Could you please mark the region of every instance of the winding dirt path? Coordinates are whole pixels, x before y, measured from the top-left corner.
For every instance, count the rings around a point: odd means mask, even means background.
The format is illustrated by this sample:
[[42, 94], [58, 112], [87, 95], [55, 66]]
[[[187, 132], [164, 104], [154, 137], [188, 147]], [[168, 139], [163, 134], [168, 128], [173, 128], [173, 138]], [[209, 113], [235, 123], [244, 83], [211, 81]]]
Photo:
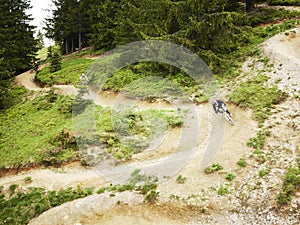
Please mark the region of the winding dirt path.
[[[195, 107], [199, 117], [197, 124], [199, 131], [196, 147], [185, 165], [178, 173], [187, 178], [187, 180], [184, 185], [180, 185], [175, 181], [176, 176], [165, 179], [159, 183], [158, 189], [160, 193], [160, 202], [168, 202], [172, 194], [179, 195], [183, 197], [187, 197], [195, 193], [199, 192], [199, 187], [205, 188], [217, 185], [224, 179], [218, 175], [213, 175], [207, 176], [204, 172], [200, 170], [200, 163], [203, 159], [208, 147], [210, 143], [218, 152], [216, 156], [205, 163], [217, 162], [222, 164], [224, 171], [233, 171], [237, 169], [236, 162], [242, 157], [244, 157], [248, 149], [245, 145], [246, 141], [254, 135], [256, 123], [251, 118], [252, 113], [230, 105], [229, 108], [232, 112], [236, 124], [232, 126], [225, 122], [223, 117], [217, 116], [215, 121], [225, 133], [220, 136], [222, 140], [214, 141], [220, 131], [212, 128], [211, 120], [214, 114], [209, 104], [204, 104]], [[173, 207], [168, 205], [164, 207], [165, 213], [159, 211], [153, 208], [141, 205], [136, 209], [126, 199], [133, 198], [134, 194], [127, 193], [111, 200], [101, 198], [105, 197], [93, 196], [72, 202], [50, 210], [34, 220], [32, 224], [115, 224], [121, 221], [125, 224], [131, 224], [135, 223], [144, 224], [183, 224], [187, 222], [188, 209], [184, 206], [176, 212], [168, 211]], [[33, 187], [42, 187], [51, 190], [58, 190], [69, 186], [74, 187], [80, 185], [83, 187], [97, 187], [106, 185], [111, 182], [97, 172], [94, 168], [84, 168], [76, 162], [58, 169], [35, 169], [15, 175], [4, 177], [0, 179], [0, 184], [7, 188], [11, 183], [16, 183], [24, 188]], [[134, 165], [145, 166], [150, 163], [155, 163], [173, 153], [178, 146], [176, 140], [180, 139], [182, 133], [182, 129], [172, 129], [167, 135], [155, 148], [135, 155], [130, 163]], [[118, 95], [111, 92], [99, 92], [96, 90], [89, 90], [89, 98], [94, 100], [96, 104], [107, 106], [113, 106]], [[29, 71], [19, 75], [16, 79], [16, 84], [25, 86], [28, 90], [39, 91], [48, 89], [38, 87], [34, 82], [34, 74]], [[143, 109], [150, 108], [167, 109], [174, 108], [170, 104], [160, 101], [153, 103], [149, 103], [141, 101], [136, 104]], [[73, 95], [77, 93], [76, 88], [70, 85], [55, 85], [59, 93], [69, 95]], [[95, 210], [96, 205], [92, 205], [95, 199], [101, 199], [103, 203], [109, 201], [112, 206], [109, 208], [103, 208], [99, 207]], [[121, 201], [126, 203], [121, 210], [116, 210], [116, 203]], [[25, 183], [25, 177], [32, 177], [32, 183]], [[199, 219], [198, 216], [193, 215], [189, 220], [194, 220]], [[181, 215], [179, 218], [175, 215], [178, 213]], [[87, 209], [88, 204], [92, 208]], [[78, 204], [82, 207], [78, 209]]]
[[[211, 136], [212, 127], [211, 120], [213, 113], [209, 105], [198, 105], [197, 110], [200, 130], [197, 147], [189, 160], [178, 173], [187, 178], [185, 183], [179, 185], [176, 181], [177, 175], [164, 180], [159, 183], [158, 190], [160, 194], [158, 206], [151, 207], [144, 204], [140, 195], [133, 193], [119, 193], [113, 198], [106, 195], [94, 195], [61, 205], [46, 212], [34, 220], [31, 224], [117, 224], [132, 224], [136, 223], [143, 224], [216, 224], [221, 221], [225, 223], [244, 223], [235, 215], [226, 215], [218, 214], [218, 210], [233, 206], [224, 198], [213, 197], [208, 194], [210, 201], [204, 206], [217, 211], [212, 215], [201, 214], [199, 208], [191, 208], [187, 205], [180, 205], [176, 207], [170, 201], [170, 196], [179, 196], [186, 199], [194, 195], [201, 199], [205, 188], [216, 188], [223, 183], [225, 174], [239, 171], [236, 162], [250, 152], [245, 144], [249, 138], [255, 134], [256, 123], [251, 119], [252, 111], [245, 111], [229, 104], [229, 109], [233, 112], [233, 116], [236, 122], [234, 126], [225, 123], [225, 134], [221, 143], [219, 151], [213, 161], [221, 164], [224, 168], [222, 173], [207, 175], [199, 169], [200, 163], [203, 158]], [[69, 186], [98, 187], [110, 183], [93, 168], [84, 168], [77, 163], [73, 163], [62, 168], [56, 169], [38, 169], [25, 172], [17, 175], [7, 176], [0, 179], [0, 185], [7, 187], [13, 183], [18, 183], [24, 188], [35, 186], [58, 190]], [[264, 43], [262, 47], [264, 52], [274, 63], [274, 67], [279, 68], [277, 72], [268, 74], [274, 82], [278, 82], [278, 86], [292, 95], [299, 92], [300, 78], [299, 74], [300, 68], [300, 37], [298, 28], [290, 31], [288, 35], [283, 33], [275, 36]], [[132, 163], [140, 164], [149, 161], [157, 161], [173, 152], [176, 145], [175, 141], [181, 134], [181, 129], [173, 129], [163, 143], [156, 148], [150, 151], [138, 154], [133, 157]], [[23, 85], [28, 89], [35, 91], [44, 90], [33, 83], [34, 74], [29, 71], [20, 75], [16, 79], [16, 84]], [[98, 95], [95, 91], [90, 93], [97, 103], [106, 106], [112, 106], [118, 94], [110, 92], [102, 92]], [[65, 85], [56, 85], [62, 94], [76, 94], [76, 90], [73, 86]], [[139, 106], [147, 108], [155, 107], [160, 108], [167, 108], [171, 106], [163, 102], [152, 104], [141, 102]], [[32, 183], [25, 183], [25, 177], [32, 176]], [[223, 123], [222, 118], [218, 118], [219, 123]]]
[[15, 79], [15, 81], [16, 85], [23, 86], [27, 89], [30, 90], [35, 91], [39, 91], [43, 89], [41, 88], [34, 83], [35, 73], [34, 71], [30, 70], [18, 75]]

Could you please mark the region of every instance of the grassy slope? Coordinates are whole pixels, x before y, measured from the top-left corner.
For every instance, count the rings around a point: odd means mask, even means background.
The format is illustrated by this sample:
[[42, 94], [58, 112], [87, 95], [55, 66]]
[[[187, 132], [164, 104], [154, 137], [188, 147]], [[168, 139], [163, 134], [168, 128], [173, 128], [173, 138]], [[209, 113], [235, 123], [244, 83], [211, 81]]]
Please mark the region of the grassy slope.
[[[29, 163], [43, 163], [47, 165], [59, 163], [78, 158], [78, 151], [75, 138], [72, 134], [72, 107], [73, 101], [71, 97], [55, 95], [52, 90], [47, 93], [39, 93], [37, 98], [31, 99], [33, 94], [27, 93], [27, 97], [22, 91], [19, 97], [24, 99], [0, 113], [0, 160], [0, 168], [7, 168], [23, 166]], [[148, 145], [145, 140], [151, 138], [155, 133], [149, 121], [158, 117], [164, 119], [170, 128], [182, 125], [182, 117], [175, 111], [152, 110], [128, 112], [130, 117], [126, 114], [117, 116], [114, 121], [117, 121], [119, 127], [127, 127], [130, 123], [130, 133], [125, 135], [132, 136], [131, 142], [121, 142], [120, 138], [115, 134], [114, 128], [111, 120], [113, 111], [109, 108], [96, 107], [98, 108], [96, 119], [98, 127], [98, 134], [100, 139], [107, 147], [109, 152], [119, 159], [124, 158], [128, 159], [137, 151], [136, 148], [145, 147]]]
[[37, 76], [36, 78], [41, 82], [46, 84], [50, 86], [54, 84], [69, 84], [78, 85], [79, 81], [80, 74], [84, 72], [86, 69], [93, 61], [92, 59], [78, 58], [74, 58], [76, 59], [64, 60], [62, 63], [62, 70], [58, 71], [54, 73], [50, 73], [50, 66], [45, 67], [45, 68], [38, 72]]
[[[58, 96], [50, 92], [48, 95], [38, 97], [32, 100], [28, 99], [11, 107], [0, 114], [0, 128], [1, 132], [0, 141], [0, 167], [9, 167], [23, 165], [29, 163], [41, 162], [47, 160], [48, 154], [47, 150], [53, 149], [57, 147], [50, 143], [53, 138], [63, 130], [63, 128], [70, 129], [71, 127], [71, 99], [64, 96]], [[76, 155], [73, 149], [64, 149], [57, 156], [57, 161], [65, 160]]]
[[41, 61], [46, 60], [47, 56], [47, 54], [48, 48], [45, 47], [43, 48], [39, 50], [38, 49], [37, 56], [35, 57]]
[[[53, 103], [52, 94], [45, 97], [41, 97], [31, 100], [21, 101], [25, 91], [21, 88], [15, 88], [8, 93], [14, 96], [14, 100], [8, 109], [0, 112], [0, 167], [18, 165], [34, 161], [39, 161], [49, 157], [49, 151], [44, 151], [47, 147], [57, 149], [55, 145], [59, 145], [59, 139], [54, 137], [67, 133], [65, 130], [70, 128], [70, 99], [66, 97], [59, 97]], [[5, 220], [9, 223], [24, 224], [31, 218], [38, 215], [49, 208], [70, 200], [91, 194], [81, 190], [71, 191], [68, 189], [59, 193], [51, 192], [45, 195], [45, 191], [41, 189], [34, 189], [25, 194], [21, 193], [17, 194], [11, 186], [11, 194], [10, 198], [6, 199], [0, 190], [0, 208], [5, 210], [0, 210], [0, 219]], [[74, 70], [68, 68], [68, 62], [63, 64], [64, 74], [70, 75], [66, 78], [60, 75], [63, 73], [52, 74], [54, 80], [49, 80], [49, 74], [46, 69], [40, 73], [41, 80], [51, 85], [53, 82], [77, 84], [79, 74], [88, 66], [90, 62], [84, 60], [76, 66], [78, 58], [69, 64]], [[256, 44], [273, 35], [281, 31], [290, 27], [285, 26], [277, 27], [272, 26], [266, 29], [261, 28], [256, 30]], [[243, 90], [238, 88], [233, 97], [239, 103], [245, 104], [245, 106], [256, 107], [258, 102], [242, 102], [238, 92]], [[299, 176], [294, 176], [295, 171], [289, 171], [287, 181], [292, 182], [299, 185]], [[228, 75], [233, 73], [232, 77], [224, 75], [225, 78], [234, 79], [234, 72], [237, 67], [233, 62], [234, 67], [225, 67]], [[62, 160], [76, 155], [75, 151], [71, 150], [62, 156], [58, 154]], [[236, 55], [241, 58], [245, 58], [246, 52], [254, 52], [249, 50], [243, 50]], [[106, 123], [105, 127], [99, 128], [107, 132], [111, 132], [111, 124]], [[98, 122], [100, 124], [110, 116], [109, 109], [106, 117], [99, 117]], [[291, 190], [287, 188], [283, 190], [287, 192]], [[284, 193], [282, 200], [287, 198]], [[299, 166], [296, 172], [299, 175]], [[295, 182], [292, 178], [298, 178]], [[8, 98], [5, 102], [9, 102]]]
[[[51, 94], [48, 96], [40, 97], [33, 100], [24, 101], [13, 106], [0, 114], [1, 123], [0, 150], [0, 167], [9, 167], [34, 162], [50, 161], [51, 162], [60, 162], [72, 158], [76, 156], [76, 151], [68, 146], [62, 151], [53, 151], [57, 143], [53, 139], [55, 136], [60, 134], [65, 128], [67, 131], [71, 129], [71, 117], [69, 113], [65, 114], [60, 111], [61, 108], [67, 108], [71, 106], [72, 102], [68, 97], [59, 97], [53, 102], [49, 102], [49, 97], [51, 100]], [[44, 68], [38, 75], [39, 79], [50, 84], [54, 81], [56, 83], [68, 83], [77, 84], [79, 76], [94, 60], [79, 58], [72, 58], [63, 62], [63, 69], [50, 75], [48, 67]], [[249, 81], [236, 90], [231, 98], [232, 102], [256, 109], [258, 113], [258, 119], [264, 119], [265, 115], [261, 115], [259, 109], [264, 101], [264, 97], [258, 98], [257, 102], [252, 102], [251, 98], [245, 98], [245, 93], [249, 94], [254, 93], [258, 94], [267, 91], [272, 91], [275, 99], [271, 99], [268, 103], [268, 107], [277, 102], [276, 98], [282, 98], [282, 94], [275, 89], [260, 89], [261, 91], [257, 92], [256, 87], [260, 87], [264, 80], [257, 82]], [[134, 86], [133, 78], [140, 78], [149, 75], [148, 67], [144, 65], [138, 65], [133, 68], [126, 68], [120, 71], [109, 80], [106, 85], [112, 89], [119, 90], [126, 86], [127, 82]], [[259, 28], [255, 29], [253, 43], [247, 49], [256, 45], [268, 37], [289, 28], [293, 27], [293, 22], [288, 22], [283, 24], [275, 26], [271, 26], [265, 29]], [[179, 73], [173, 80], [178, 84], [182, 81], [188, 81], [188, 86], [193, 88], [193, 83]], [[116, 156], [128, 158], [133, 153], [131, 148], [127, 149], [130, 153], [124, 150], [126, 148], [116, 152]], [[249, 53], [244, 49], [235, 54], [241, 58]], [[113, 142], [116, 148], [120, 140], [108, 142], [109, 148]], [[225, 74], [225, 79], [234, 79], [235, 75], [234, 72], [231, 76]], [[22, 95], [22, 91], [14, 89], [11, 91], [18, 94]], [[153, 95], [153, 89], [143, 95]], [[110, 139], [107, 136], [99, 134], [106, 141]], [[135, 129], [141, 129], [144, 125], [139, 124]], [[237, 63], [230, 68], [236, 70]], [[146, 91], [142, 87], [141, 92]], [[135, 70], [139, 74], [134, 74]], [[51, 76], [53, 78], [50, 83]], [[138, 91], [138, 88], [133, 89]], [[177, 120], [175, 115], [174, 120]], [[145, 74], [142, 72], [146, 70]], [[248, 88], [249, 83], [251, 87]]]

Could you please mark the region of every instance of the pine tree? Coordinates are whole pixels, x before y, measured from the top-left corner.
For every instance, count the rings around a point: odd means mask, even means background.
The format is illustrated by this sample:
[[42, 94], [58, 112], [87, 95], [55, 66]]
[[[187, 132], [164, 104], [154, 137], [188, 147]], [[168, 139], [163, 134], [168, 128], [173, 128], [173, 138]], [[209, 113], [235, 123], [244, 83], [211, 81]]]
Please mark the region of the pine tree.
[[0, 79], [6, 79], [32, 67], [32, 64], [34, 60], [35, 54], [37, 50], [37, 43], [34, 37], [34, 26], [28, 25], [32, 19], [26, 12], [30, 7], [29, 0], [0, 0], [0, 9], [1, 13], [0, 28]]
[[247, 13], [251, 12], [254, 8], [254, 0], [246, 0], [246, 11]]
[[38, 45], [36, 46], [40, 49], [42, 49], [44, 46], [44, 38], [42, 32], [39, 30], [37, 34], [37, 39]]
[[52, 55], [50, 59], [51, 66], [50, 67], [50, 72], [53, 73], [57, 71], [61, 70], [62, 66], [62, 57], [58, 49], [54, 49], [52, 52]]
[[120, 5], [120, 1], [116, 0], [100, 0], [102, 4], [97, 4], [91, 7], [90, 11], [91, 33], [89, 34], [90, 42], [96, 49], [107, 49], [105, 50], [111, 49], [116, 46], [115, 39], [115, 31], [117, 26], [118, 12]]
[[91, 1], [89, 0], [84, 1], [74, 0], [51, 0], [56, 8], [56, 9], [52, 11], [53, 17], [46, 19], [46, 28], [45, 26], [46, 33], [46, 37], [53, 39], [57, 43], [61, 44], [63, 53], [69, 53], [88, 45], [88, 41], [87, 36], [89, 32], [90, 28], [89, 17], [89, 12]]
[[162, 0], [146, 0], [142, 1], [138, 0], [123, 0], [120, 8], [118, 11], [118, 24], [116, 30], [115, 40], [118, 44], [122, 44], [140, 40], [153, 39], [168, 34], [168, 29], [165, 25], [169, 15], [169, 5], [168, 1]]
[[52, 46], [49, 46], [47, 50], [47, 59], [51, 59], [53, 54], [52, 51]]

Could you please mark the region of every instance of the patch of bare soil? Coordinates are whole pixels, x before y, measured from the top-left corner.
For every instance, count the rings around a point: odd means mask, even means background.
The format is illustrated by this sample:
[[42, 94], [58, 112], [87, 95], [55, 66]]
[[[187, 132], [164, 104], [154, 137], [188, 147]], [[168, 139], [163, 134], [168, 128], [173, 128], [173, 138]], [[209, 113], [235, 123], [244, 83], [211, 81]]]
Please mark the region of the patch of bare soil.
[[[28, 171], [19, 173], [18, 175], [11, 175], [0, 178], [0, 186], [8, 187], [12, 184], [18, 184], [25, 189], [32, 187], [39, 187], [44, 188], [48, 190], [59, 190], [68, 187], [75, 187], [78, 185], [85, 187], [101, 186], [107, 183], [105, 181], [95, 170], [89, 168], [85, 168], [81, 166], [79, 162], [76, 162], [60, 168], [53, 168], [35, 169]], [[31, 177], [32, 183], [25, 182], [25, 177]]]
[[41, 88], [34, 83], [35, 73], [34, 71], [30, 70], [28, 71], [23, 73], [19, 75], [15, 78], [15, 81], [16, 85], [23, 86], [27, 89], [29, 90], [38, 91], [43, 89]]

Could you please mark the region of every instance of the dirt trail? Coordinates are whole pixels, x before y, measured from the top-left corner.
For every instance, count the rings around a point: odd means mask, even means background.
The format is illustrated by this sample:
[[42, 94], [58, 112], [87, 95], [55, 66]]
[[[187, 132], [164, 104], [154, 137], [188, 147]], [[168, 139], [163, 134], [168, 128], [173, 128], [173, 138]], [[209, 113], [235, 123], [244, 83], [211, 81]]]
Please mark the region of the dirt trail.
[[[239, 143], [243, 143], [242, 139], [246, 139], [252, 135], [255, 123], [250, 120], [251, 115], [252, 114], [236, 107], [231, 109], [233, 116], [236, 121], [234, 126], [227, 124], [222, 116], [217, 116], [217, 123], [222, 127], [226, 126], [225, 129], [225, 135], [224, 140], [218, 140], [215, 142], [230, 145], [230, 139], [236, 137]], [[151, 163], [173, 154], [179, 143], [173, 140], [179, 140], [182, 134], [182, 129], [174, 129], [169, 131], [165, 138], [155, 147], [150, 150], [134, 155], [132, 160], [130, 163], [134, 165], [143, 165], [144, 167], [147, 161]], [[211, 107], [207, 104], [203, 104], [195, 107], [198, 118], [198, 127], [199, 131], [197, 144], [195, 152], [201, 152], [197, 159], [199, 161], [194, 169], [199, 170], [200, 162], [202, 159], [206, 150], [209, 139], [213, 139], [217, 136], [218, 130], [212, 130], [217, 133], [211, 134], [212, 126], [211, 122], [213, 114]], [[87, 97], [94, 100], [95, 103], [100, 105], [113, 107], [116, 103], [116, 99], [118, 99], [118, 103], [121, 99], [127, 100], [122, 95], [107, 91], [99, 93], [99, 90], [94, 89], [90, 89]], [[27, 88], [33, 90], [44, 90], [33, 83], [34, 74], [28, 72], [18, 76], [16, 79], [19, 85], [23, 85]], [[135, 102], [135, 106], [137, 106], [141, 109], [147, 109], [151, 108], [162, 109], [174, 109], [173, 105], [159, 100], [153, 103], [149, 103], [144, 101], [139, 101]], [[55, 85], [59, 93], [71, 95], [78, 93], [75, 87], [71, 85]], [[237, 134], [240, 129], [247, 129], [246, 136]], [[232, 141], [231, 145], [235, 145], [236, 141]], [[239, 153], [233, 160], [241, 156]], [[42, 169], [41, 176], [44, 176], [44, 172]], [[57, 175], [57, 180], [60, 180], [59, 176]], [[51, 179], [55, 179], [53, 174]], [[195, 135], [188, 135], [191, 137]], [[221, 134], [221, 135], [223, 139], [223, 134]], [[220, 148], [222, 151], [223, 147]], [[174, 161], [176, 161], [175, 157]]]
[[[199, 169], [207, 147], [210, 138], [214, 138], [211, 135], [212, 128], [211, 119], [213, 115], [213, 111], [209, 105], [198, 105], [196, 110], [199, 117], [198, 126], [200, 131], [196, 148], [190, 159], [181, 172], [183, 176], [187, 177], [187, 184], [190, 188], [186, 189], [186, 185], [182, 186], [177, 185], [173, 178], [163, 181], [159, 186], [160, 195], [162, 201], [168, 201], [171, 191], [183, 196], [187, 196], [194, 193], [199, 189], [199, 186], [207, 187], [220, 182], [220, 176], [210, 177], [206, 177], [204, 173]], [[21, 173], [21, 174], [5, 177], [0, 180], [0, 185], [7, 187], [13, 183], [17, 183], [26, 188], [34, 186], [57, 190], [69, 186], [76, 186], [79, 184], [84, 187], [95, 187], [104, 186], [108, 181], [92, 168], [83, 168], [78, 164], [74, 163], [60, 169], [37, 169]], [[214, 160], [222, 163], [226, 170], [231, 170], [231, 167], [239, 158], [244, 156], [244, 144], [249, 137], [253, 135], [255, 124], [251, 119], [251, 113], [238, 108], [229, 107], [237, 124], [233, 126], [226, 123], [223, 117], [218, 117], [218, 121], [225, 129], [225, 135], [222, 140], [215, 141], [221, 144], [220, 152]], [[145, 152], [135, 155], [130, 163], [133, 165], [145, 166], [147, 162], [156, 162], [163, 158], [173, 154], [178, 146], [175, 140], [179, 139], [182, 133], [182, 129], [173, 129], [157, 147]], [[153, 216], [154, 211], [148, 208], [146, 217], [142, 215], [129, 216], [125, 213], [121, 214], [117, 217], [113, 216], [107, 224], [113, 224], [126, 218], [128, 224], [135, 222], [141, 222], [145, 224], [159, 223], [157, 219], [153, 220], [146, 219]], [[100, 92], [99, 95], [97, 90], [89, 90], [89, 98], [93, 99], [96, 103], [105, 106], [113, 106], [116, 99], [121, 97], [116, 94], [111, 92]], [[24, 85], [27, 89], [36, 91], [43, 90], [34, 83], [34, 73], [27, 72], [18, 76], [16, 79], [17, 84]], [[163, 101], [158, 101], [154, 103], [149, 103], [141, 101], [135, 103], [142, 109], [151, 108], [169, 109], [173, 106]], [[77, 94], [77, 89], [70, 85], [55, 85], [59, 93], [64, 94]], [[167, 217], [161, 216], [159, 224], [175, 224], [173, 220]], [[54, 224], [75, 224], [67, 221], [57, 223], [62, 219], [50, 222]], [[25, 184], [25, 177], [31, 176], [33, 182], [29, 184]], [[69, 206], [62, 206], [71, 210], [72, 218], [74, 213], [80, 215], [76, 210], [72, 211]], [[91, 219], [83, 224], [98, 224]], [[97, 217], [96, 221], [103, 221], [102, 217]], [[42, 218], [49, 218], [46, 213]], [[240, 130], [245, 130], [245, 133], [239, 133]], [[183, 224], [178, 220], [176, 224]], [[129, 212], [133, 208], [128, 208]], [[100, 211], [106, 209], [99, 209]]]
[[26, 89], [36, 91], [42, 90], [42, 88], [41, 88], [34, 83], [35, 73], [34, 71], [30, 70], [26, 72], [25, 72], [20, 75], [17, 76], [15, 80], [16, 84], [19, 85], [23, 85]]
[[271, 82], [278, 83], [279, 88], [293, 96], [294, 94], [299, 95], [300, 93], [300, 31], [300, 25], [296, 28], [291, 30], [277, 35], [271, 38], [265, 42], [262, 46], [264, 52], [271, 60], [274, 64], [274, 68], [277, 68], [276, 72], [271, 73], [267, 74], [271, 77]]
[[[133, 193], [119, 193], [113, 198], [106, 195], [95, 195], [64, 204], [46, 212], [34, 220], [31, 224], [129, 224], [221, 224], [231, 224], [235, 223], [246, 224], [245, 218], [252, 220], [257, 216], [257, 212], [248, 211], [243, 214], [225, 214], [232, 210], [240, 211], [240, 206], [234, 196], [232, 200], [224, 197], [216, 196], [215, 191], [220, 185], [225, 183], [224, 176], [230, 172], [243, 174], [244, 178], [240, 181], [236, 181], [235, 186], [244, 188], [244, 183], [250, 182], [247, 172], [241, 172], [236, 163], [239, 159], [248, 155], [251, 151], [245, 144], [255, 133], [256, 123], [251, 119], [252, 113], [230, 105], [229, 108], [233, 113], [236, 124], [232, 126], [226, 123], [224, 136], [218, 153], [213, 162], [219, 163], [224, 167], [223, 172], [208, 175], [199, 169], [200, 164], [208, 144], [212, 129], [211, 118], [213, 114], [208, 105], [201, 105], [196, 107], [200, 118], [199, 122], [200, 132], [197, 146], [191, 158], [178, 173], [187, 178], [184, 184], [177, 184], [176, 179], [177, 175], [164, 180], [159, 183], [158, 190], [160, 192], [158, 206], [152, 207], [142, 204], [140, 196]], [[300, 38], [298, 28], [288, 35], [280, 34], [263, 43], [262, 48], [264, 52], [274, 63], [274, 67], [279, 68], [276, 73], [268, 74], [272, 80], [279, 82], [279, 87], [293, 95], [299, 91], [300, 79], [299, 73], [300, 69]], [[61, 169], [41, 169], [29, 171], [22, 174], [1, 178], [0, 185], [7, 186], [12, 183], [18, 183], [25, 187], [31, 186], [40, 186], [49, 189], [58, 189], [68, 186], [75, 186], [79, 184], [86, 186], [94, 186], [103, 185], [108, 182], [92, 169], [86, 169], [77, 164], [73, 164]], [[180, 129], [174, 129], [159, 147], [151, 151], [138, 154], [133, 157], [132, 163], [142, 163], [148, 160], [157, 160], [172, 153], [172, 149], [176, 148], [175, 138], [180, 136]], [[100, 95], [95, 95], [98, 104], [109, 106], [113, 105], [116, 94], [108, 92], [101, 92]], [[32, 74], [24, 73], [17, 78], [19, 83], [32, 90], [41, 90], [32, 83]], [[61, 87], [65, 94], [74, 94], [76, 90], [71, 86]], [[169, 107], [161, 102], [156, 104], [140, 103], [147, 107]], [[184, 199], [184, 205], [173, 208], [179, 203], [171, 197]], [[32, 176], [33, 183], [25, 185], [24, 180], [26, 176]], [[280, 224], [285, 221], [277, 218], [276, 222]], [[193, 205], [201, 205], [200, 208], [193, 208]], [[202, 213], [209, 209], [211, 213]], [[206, 202], [202, 199], [210, 199]], [[262, 221], [267, 218], [261, 217]], [[225, 122], [219, 119], [220, 123]]]

